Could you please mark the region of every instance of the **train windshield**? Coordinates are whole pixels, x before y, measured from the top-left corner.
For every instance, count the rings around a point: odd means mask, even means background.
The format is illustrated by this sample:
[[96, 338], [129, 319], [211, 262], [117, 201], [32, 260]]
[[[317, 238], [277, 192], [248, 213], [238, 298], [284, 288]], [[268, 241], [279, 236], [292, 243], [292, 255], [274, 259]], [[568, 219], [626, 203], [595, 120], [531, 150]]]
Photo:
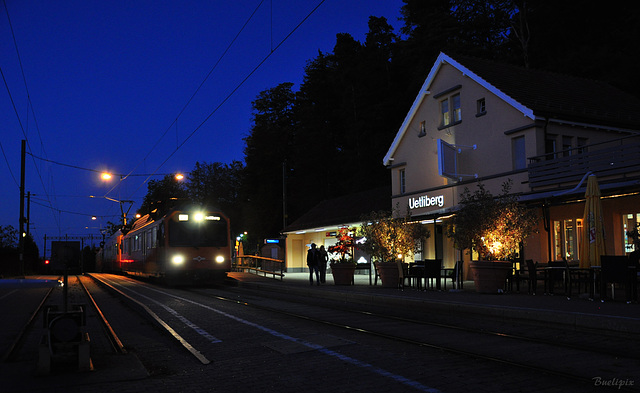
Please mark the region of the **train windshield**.
[[205, 220], [183, 219], [169, 222], [169, 245], [174, 247], [179, 246], [208, 247], [226, 247], [228, 240], [227, 223], [225, 219], [215, 220]]

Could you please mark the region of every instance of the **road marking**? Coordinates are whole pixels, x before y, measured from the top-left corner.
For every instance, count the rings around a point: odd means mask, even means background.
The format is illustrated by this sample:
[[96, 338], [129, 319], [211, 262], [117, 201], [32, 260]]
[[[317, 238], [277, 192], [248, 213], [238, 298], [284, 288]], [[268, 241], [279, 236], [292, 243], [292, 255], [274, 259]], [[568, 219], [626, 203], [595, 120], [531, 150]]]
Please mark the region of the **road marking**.
[[422, 384], [418, 382], [351, 357], [347, 356], [314, 343], [299, 339], [258, 324], [241, 318], [198, 302], [175, 295], [152, 288], [146, 288], [172, 297], [177, 299], [197, 305], [246, 325], [254, 327], [276, 337], [297, 343], [319, 351], [324, 354], [338, 359], [358, 367], [364, 368], [384, 377], [390, 378], [400, 383], [410, 386], [415, 389], [425, 392], [432, 393], [440, 393], [439, 390]]
[[[192, 322], [182, 315], [175, 310], [156, 300], [131, 289], [116, 283], [111, 284], [117, 285], [124, 289], [150, 301], [160, 306], [175, 317], [177, 318], [187, 326], [191, 328], [200, 335], [207, 339], [211, 343], [219, 343], [223, 341], [221, 340], [208, 333], [208, 332]], [[174, 296], [167, 293], [161, 292], [170, 296]], [[146, 289], [152, 289], [151, 287]]]

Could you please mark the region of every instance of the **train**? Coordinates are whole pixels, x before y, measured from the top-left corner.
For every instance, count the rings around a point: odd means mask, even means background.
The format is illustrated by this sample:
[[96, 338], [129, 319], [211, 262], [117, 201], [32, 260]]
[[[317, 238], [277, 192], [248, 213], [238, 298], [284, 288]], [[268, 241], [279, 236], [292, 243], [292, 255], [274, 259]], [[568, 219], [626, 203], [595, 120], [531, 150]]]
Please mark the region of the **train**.
[[232, 248], [229, 219], [221, 212], [198, 208], [175, 208], [159, 218], [148, 214], [136, 220], [129, 231], [119, 230], [105, 240], [97, 259], [97, 271], [121, 273], [129, 275], [159, 279], [169, 285], [185, 285], [215, 283], [222, 283], [231, 269]]

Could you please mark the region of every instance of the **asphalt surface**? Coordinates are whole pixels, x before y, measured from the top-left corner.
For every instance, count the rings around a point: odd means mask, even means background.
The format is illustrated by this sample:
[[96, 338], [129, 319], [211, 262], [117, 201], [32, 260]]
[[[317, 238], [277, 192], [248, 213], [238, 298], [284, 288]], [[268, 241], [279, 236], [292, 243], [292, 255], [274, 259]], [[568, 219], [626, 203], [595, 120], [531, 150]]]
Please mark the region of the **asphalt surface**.
[[[231, 272], [229, 276], [233, 284], [239, 287], [267, 292], [277, 292], [278, 296], [311, 297], [367, 304], [382, 304], [394, 307], [407, 307], [433, 312], [469, 314], [480, 314], [506, 320], [524, 320], [553, 325], [561, 324], [581, 329], [592, 329], [634, 334], [640, 332], [640, 305], [636, 303], [629, 304], [622, 300], [608, 301], [590, 300], [585, 296], [576, 296], [570, 299], [562, 295], [527, 294], [526, 288], [519, 292], [511, 292], [500, 294], [480, 294], [475, 292], [472, 281], [464, 282], [464, 289], [452, 290], [450, 283], [447, 290], [420, 290], [413, 288], [396, 289], [369, 284], [371, 278], [365, 274], [355, 276], [355, 285], [345, 286], [334, 285], [331, 275], [327, 275], [327, 282], [320, 285], [310, 285], [308, 273], [286, 273], [282, 279], [259, 276], [249, 273]], [[87, 331], [91, 339], [92, 360], [97, 369], [87, 372], [59, 372], [48, 375], [38, 375], [35, 361], [42, 334], [42, 316], [35, 316], [31, 331], [24, 339], [20, 356], [16, 359], [4, 359], [0, 365], [1, 390], [9, 392], [34, 391], [83, 391], [88, 387], [106, 384], [118, 392], [125, 387], [137, 391], [148, 382], [150, 375], [134, 353], [119, 355], [111, 353], [106, 342], [104, 328], [96, 322], [97, 319], [91, 310], [87, 316]], [[30, 318], [50, 285], [37, 286], [0, 279], [0, 315], [3, 327], [0, 331], [0, 355], [4, 355], [17, 335]], [[128, 336], [122, 341], [157, 348], [158, 356], [162, 356], [167, 347], [164, 336], [150, 337], [137, 334], [134, 329], [129, 329]], [[125, 323], [134, 319], [132, 310], [102, 294], [96, 300], [99, 304], [103, 301], [110, 314]]]

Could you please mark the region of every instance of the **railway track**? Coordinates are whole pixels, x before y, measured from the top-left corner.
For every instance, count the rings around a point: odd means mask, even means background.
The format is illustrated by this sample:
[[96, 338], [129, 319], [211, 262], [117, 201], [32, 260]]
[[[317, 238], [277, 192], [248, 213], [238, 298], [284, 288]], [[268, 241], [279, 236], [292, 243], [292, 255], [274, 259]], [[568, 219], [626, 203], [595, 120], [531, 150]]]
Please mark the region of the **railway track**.
[[[208, 290], [194, 290], [192, 291], [215, 299], [307, 321], [363, 335], [375, 336], [387, 340], [441, 351], [496, 364], [502, 367], [512, 367], [565, 379], [591, 388], [601, 380], [612, 381], [620, 391], [640, 391], [640, 386], [636, 385], [634, 379], [640, 366], [640, 342], [637, 337], [612, 337], [608, 335], [601, 336], [594, 332], [561, 331], [544, 327], [521, 324], [514, 324], [503, 329], [495, 329], [495, 323], [481, 323], [477, 326], [446, 322], [437, 322], [359, 309], [352, 305], [347, 306], [343, 303], [324, 301], [313, 301], [313, 306], [298, 299], [284, 301], [280, 300], [264, 305], [254, 292], [246, 295], [228, 296], [213, 294]], [[513, 333], [517, 329], [526, 330], [531, 334]], [[607, 378], [602, 375], [607, 371], [617, 375]], [[581, 363], [585, 365], [580, 371], [573, 366]], [[456, 338], [448, 339], [453, 334]], [[571, 335], [571, 340], [566, 339]]]
[[[635, 349], [639, 347], [637, 338], [604, 336], [594, 332], [578, 332], [517, 323], [495, 327], [495, 321], [470, 320], [437, 320], [404, 315], [398, 311], [377, 313], [362, 306], [333, 301], [292, 299], [265, 299], [263, 292], [238, 289], [201, 289], [179, 290], [155, 287], [145, 284], [125, 290], [121, 282], [102, 280], [122, 296], [130, 297], [133, 302], [156, 302], [154, 320], [169, 332], [184, 332], [171, 336], [202, 364], [210, 364], [209, 354], [217, 352], [208, 336], [206, 344], [201, 340], [206, 329], [198, 327], [205, 321], [220, 315], [278, 337], [286, 339], [359, 367], [376, 368], [348, 355], [329, 350], [266, 327], [273, 322], [285, 326], [302, 325], [305, 331], [324, 330], [346, 342], [357, 343], [371, 348], [380, 346], [390, 353], [399, 349], [419, 355], [423, 349], [429, 357], [443, 356], [463, 364], [481, 364], [485, 367], [496, 366], [506, 375], [525, 375], [535, 379], [544, 379], [547, 386], [569, 386], [577, 391], [591, 390], [600, 383], [604, 386], [614, 384], [617, 391], [640, 391], [635, 384], [640, 359]], [[412, 380], [383, 370], [380, 374], [392, 376], [421, 391], [436, 391]], [[179, 307], [168, 310], [165, 302], [200, 310], [185, 317]], [[250, 320], [236, 316], [236, 314], [251, 315]], [[352, 347], [343, 350], [347, 353], [354, 351]], [[150, 307], [139, 304], [137, 308]], [[264, 322], [252, 322], [253, 318]]]

